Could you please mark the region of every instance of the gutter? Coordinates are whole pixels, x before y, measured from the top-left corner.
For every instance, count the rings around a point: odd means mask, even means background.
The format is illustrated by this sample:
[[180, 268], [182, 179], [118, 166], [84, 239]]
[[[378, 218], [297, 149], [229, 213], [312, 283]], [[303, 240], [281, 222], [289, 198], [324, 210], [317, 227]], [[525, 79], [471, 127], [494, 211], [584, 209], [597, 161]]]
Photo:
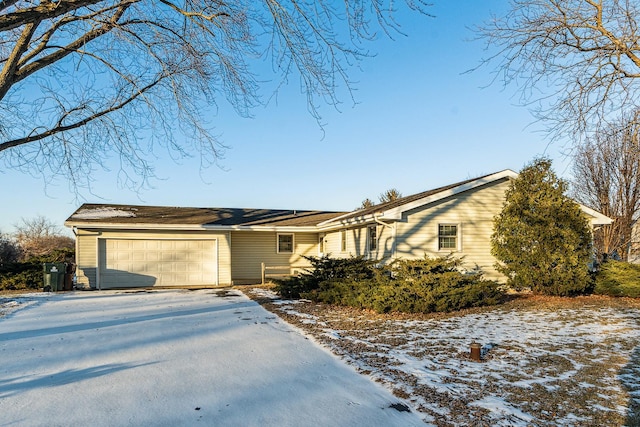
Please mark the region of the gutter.
[[278, 232], [303, 232], [315, 233], [319, 232], [318, 226], [253, 226], [229, 225], [225, 226], [217, 225], [185, 224], [164, 224], [142, 223], [108, 223], [86, 222], [73, 222], [67, 221], [64, 225], [77, 230], [78, 228], [85, 229], [94, 229], [117, 230], [123, 229], [132, 230], [164, 230], [187, 231], [255, 231]]

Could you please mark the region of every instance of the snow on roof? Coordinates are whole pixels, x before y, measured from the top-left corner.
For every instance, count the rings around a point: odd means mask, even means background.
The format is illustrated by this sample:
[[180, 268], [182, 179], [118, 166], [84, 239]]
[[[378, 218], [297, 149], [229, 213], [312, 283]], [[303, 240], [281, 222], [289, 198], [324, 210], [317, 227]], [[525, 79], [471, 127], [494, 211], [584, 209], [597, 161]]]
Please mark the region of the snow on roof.
[[79, 211], [72, 215], [71, 219], [103, 219], [121, 217], [136, 217], [136, 213], [131, 210], [124, 210], [113, 207], [104, 206], [106, 207], [100, 207], [84, 209], [80, 209]]

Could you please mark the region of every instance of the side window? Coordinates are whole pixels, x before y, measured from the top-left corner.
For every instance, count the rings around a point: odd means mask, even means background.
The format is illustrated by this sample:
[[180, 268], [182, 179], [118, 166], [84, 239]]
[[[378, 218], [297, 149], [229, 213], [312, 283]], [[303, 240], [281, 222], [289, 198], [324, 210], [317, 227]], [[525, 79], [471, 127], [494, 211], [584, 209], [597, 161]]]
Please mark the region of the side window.
[[454, 224], [438, 224], [438, 250], [444, 251], [445, 250], [454, 251], [459, 249], [459, 235], [458, 237], [459, 226]]
[[321, 255], [324, 254], [325, 250], [325, 236], [320, 234], [318, 242], [319, 252]]
[[294, 243], [294, 234], [277, 234], [277, 253], [293, 253]]
[[375, 251], [377, 248], [377, 226], [371, 226], [369, 227], [368, 228], [368, 245], [369, 251]]
[[341, 230], [341, 252], [346, 252], [347, 250], [347, 231], [345, 230]]

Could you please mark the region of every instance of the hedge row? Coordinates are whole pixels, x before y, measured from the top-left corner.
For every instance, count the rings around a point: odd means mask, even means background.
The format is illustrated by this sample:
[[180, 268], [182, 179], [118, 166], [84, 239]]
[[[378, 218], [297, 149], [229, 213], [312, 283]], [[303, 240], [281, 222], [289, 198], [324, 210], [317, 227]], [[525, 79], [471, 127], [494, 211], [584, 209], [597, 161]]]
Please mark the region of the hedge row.
[[73, 262], [74, 256], [74, 249], [58, 249], [47, 255], [34, 257], [25, 262], [17, 263], [4, 263], [0, 264], [0, 290], [18, 290], [39, 289], [43, 287], [43, 263], [52, 262]]
[[375, 266], [373, 262], [360, 257], [354, 257], [343, 259], [333, 259], [325, 256], [321, 258], [313, 257], [308, 258], [314, 269], [308, 273], [280, 281], [276, 288], [280, 295], [287, 298], [306, 298], [316, 301], [374, 310], [379, 313], [396, 312], [419, 313], [455, 311], [466, 308], [496, 304], [502, 301], [503, 295], [496, 282], [485, 280], [480, 272], [463, 272], [460, 268], [460, 260], [450, 257], [432, 258], [426, 257], [420, 260], [403, 260], [397, 261], [388, 266]]

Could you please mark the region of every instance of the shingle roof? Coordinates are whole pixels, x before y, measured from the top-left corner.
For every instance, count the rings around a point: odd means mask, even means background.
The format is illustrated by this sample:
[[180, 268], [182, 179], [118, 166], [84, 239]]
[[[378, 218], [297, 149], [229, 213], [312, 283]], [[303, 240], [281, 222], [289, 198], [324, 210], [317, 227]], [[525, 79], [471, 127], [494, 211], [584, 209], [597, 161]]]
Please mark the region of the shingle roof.
[[217, 226], [314, 226], [322, 222], [341, 215], [348, 212], [310, 211], [302, 210], [245, 209], [235, 208], [203, 208], [148, 206], [101, 204], [82, 204], [66, 221], [71, 224], [77, 223], [116, 224], [160, 224]]
[[67, 221], [68, 225], [80, 224], [124, 224], [204, 226], [262, 226], [281, 227], [296, 226], [301, 227], [330, 226], [342, 223], [351, 219], [370, 216], [396, 208], [451, 190], [463, 187], [467, 184], [473, 185], [488, 177], [498, 176], [507, 172], [516, 173], [507, 170], [501, 172], [489, 174], [429, 190], [363, 209], [351, 212], [346, 212], [260, 209], [171, 207], [97, 204], [83, 204]]

